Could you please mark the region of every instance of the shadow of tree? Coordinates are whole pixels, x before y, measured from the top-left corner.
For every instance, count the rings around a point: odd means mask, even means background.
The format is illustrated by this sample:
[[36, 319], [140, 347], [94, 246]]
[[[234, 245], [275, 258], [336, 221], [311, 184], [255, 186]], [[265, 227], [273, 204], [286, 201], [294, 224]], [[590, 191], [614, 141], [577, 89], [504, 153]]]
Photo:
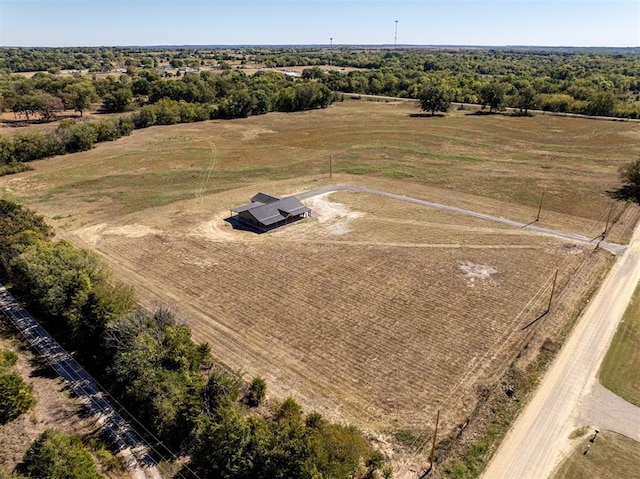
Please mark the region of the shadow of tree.
[[501, 113], [498, 111], [480, 110], [476, 110], [478, 111], [469, 112], [464, 115], [471, 116], [480, 116], [497, 115]]
[[424, 118], [441, 117], [445, 117], [446, 115], [447, 114], [441, 113], [436, 113], [432, 115], [431, 113], [412, 113], [408, 115], [408, 116], [412, 118]]
[[518, 111], [511, 111], [513, 112], [509, 112], [505, 115], [512, 117], [526, 117], [526, 118], [535, 116], [530, 112]]
[[640, 204], [640, 186], [630, 185], [624, 185], [614, 190], [606, 191], [607, 195], [612, 198], [617, 200], [630, 201]]

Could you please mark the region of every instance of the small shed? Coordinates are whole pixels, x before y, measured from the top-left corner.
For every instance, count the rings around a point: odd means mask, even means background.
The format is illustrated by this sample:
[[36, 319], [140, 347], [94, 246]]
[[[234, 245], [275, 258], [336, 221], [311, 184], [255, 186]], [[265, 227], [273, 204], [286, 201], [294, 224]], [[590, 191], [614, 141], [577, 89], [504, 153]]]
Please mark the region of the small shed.
[[231, 209], [232, 217], [235, 213], [237, 220], [260, 231], [267, 231], [310, 216], [312, 211], [293, 196], [280, 198], [261, 192], [251, 198], [251, 203]]

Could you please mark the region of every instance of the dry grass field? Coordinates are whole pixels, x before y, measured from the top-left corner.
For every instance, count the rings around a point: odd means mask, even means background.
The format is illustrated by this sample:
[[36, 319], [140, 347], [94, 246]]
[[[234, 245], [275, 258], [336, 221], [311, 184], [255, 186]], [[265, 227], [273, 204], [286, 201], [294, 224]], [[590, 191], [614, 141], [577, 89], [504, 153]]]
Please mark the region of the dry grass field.
[[[583, 428], [588, 431], [575, 439], [576, 443], [572, 450], [553, 474], [553, 479], [576, 479], [588, 477], [595, 477], [603, 479], [636, 478], [640, 467], [640, 443], [612, 431], [602, 430], [593, 444], [588, 441], [593, 435], [593, 428]], [[583, 430], [578, 430], [575, 434], [579, 434]], [[588, 446], [588, 453], [584, 453]]]
[[[608, 253], [492, 223], [369, 194], [343, 191], [304, 200], [313, 209], [312, 218], [263, 235], [233, 229], [226, 220], [230, 208], [244, 203], [259, 190], [282, 196], [333, 184], [352, 183], [523, 221], [535, 219], [542, 190], [546, 191], [540, 225], [593, 236], [602, 233], [611, 202], [605, 191], [618, 187], [618, 167], [634, 158], [640, 141], [640, 125], [546, 116], [522, 117], [470, 115], [458, 110], [445, 117], [420, 117], [412, 104], [346, 101], [324, 110], [152, 128], [86, 152], [33, 163], [34, 171], [0, 179], [2, 194], [21, 199], [48, 217], [61, 236], [102, 253], [121, 279], [133, 285], [146, 305], [158, 301], [175, 305], [187, 318], [197, 340], [210, 342], [215, 357], [233, 369], [267, 378], [271, 397], [295, 396], [307, 411], [315, 409], [334, 419], [350, 421], [374, 433], [397, 430], [430, 431], [437, 408], [442, 409], [443, 430], [450, 431], [474, 409], [478, 387], [494, 384], [524, 344], [537, 344], [563, 329], [592, 279], [611, 260]], [[638, 207], [616, 202], [612, 215], [618, 219], [608, 239], [622, 242], [638, 219]], [[521, 330], [546, 309], [554, 270], [560, 270], [553, 312], [532, 327]], [[333, 179], [328, 179], [329, 155], [333, 155]]]

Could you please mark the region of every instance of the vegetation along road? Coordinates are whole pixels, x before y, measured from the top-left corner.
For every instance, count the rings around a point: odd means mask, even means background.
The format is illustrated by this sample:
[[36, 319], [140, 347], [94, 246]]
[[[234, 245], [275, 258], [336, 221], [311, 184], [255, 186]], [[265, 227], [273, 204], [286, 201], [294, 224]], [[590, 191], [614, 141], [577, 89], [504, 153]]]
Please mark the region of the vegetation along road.
[[575, 426], [580, 404], [583, 398], [592, 388], [596, 380], [597, 371], [640, 278], [640, 227], [637, 227], [627, 250], [614, 266], [596, 295], [592, 300], [566, 343], [544, 378], [535, 395], [518, 418], [484, 473], [484, 478], [544, 478], [549, 476], [569, 446], [569, 436]]
[[23, 309], [7, 291], [5, 287], [0, 286], [0, 308], [32, 346], [51, 366], [69, 386], [74, 393], [84, 402], [86, 407], [92, 415], [96, 417], [108, 437], [112, 440], [123, 457], [128, 458], [127, 465], [136, 479], [160, 479], [160, 475], [155, 466], [155, 462], [148, 454], [144, 442], [133, 429], [110, 404], [101, 388], [96, 382], [39, 324], [27, 311]]

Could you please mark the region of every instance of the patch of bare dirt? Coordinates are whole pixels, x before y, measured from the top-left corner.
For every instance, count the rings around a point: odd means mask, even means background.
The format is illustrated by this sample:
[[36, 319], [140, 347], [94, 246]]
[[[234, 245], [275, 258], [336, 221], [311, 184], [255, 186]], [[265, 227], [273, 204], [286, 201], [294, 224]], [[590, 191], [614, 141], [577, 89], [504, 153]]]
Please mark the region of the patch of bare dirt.
[[461, 261], [457, 261], [456, 265], [465, 275], [468, 279], [469, 286], [473, 287], [476, 280], [486, 281], [489, 280], [498, 273], [498, 270], [488, 265], [476, 264], [468, 260], [463, 260]]
[[312, 213], [324, 231], [331, 235], [337, 236], [341, 236], [350, 232], [349, 224], [356, 219], [364, 216], [364, 213], [349, 209], [345, 204], [331, 201], [327, 197], [332, 193], [326, 193], [305, 200], [306, 205], [312, 209]]

